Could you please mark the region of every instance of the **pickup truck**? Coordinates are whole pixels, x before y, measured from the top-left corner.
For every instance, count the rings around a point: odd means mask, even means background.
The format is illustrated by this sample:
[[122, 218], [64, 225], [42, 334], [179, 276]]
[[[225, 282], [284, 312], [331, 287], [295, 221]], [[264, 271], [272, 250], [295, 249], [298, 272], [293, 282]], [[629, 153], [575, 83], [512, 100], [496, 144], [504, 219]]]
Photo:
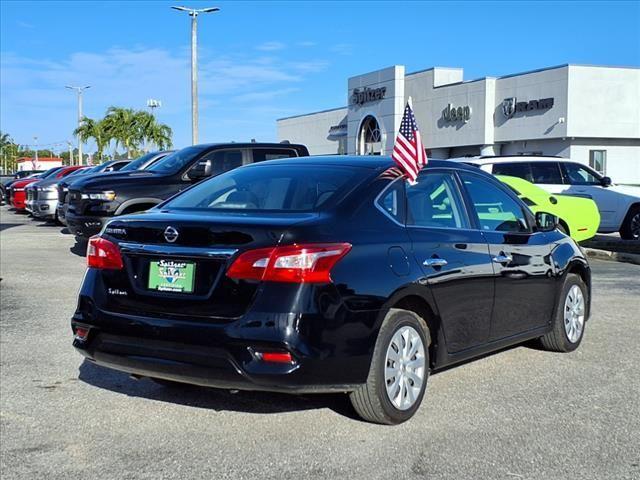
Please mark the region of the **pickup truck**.
[[309, 156], [306, 146], [286, 143], [252, 143], [226, 143], [194, 145], [175, 152], [163, 158], [142, 171], [130, 171], [78, 179], [69, 186], [67, 211], [65, 220], [70, 231], [80, 238], [87, 238], [100, 232], [104, 224], [116, 216], [144, 211], [155, 206], [179, 192], [204, 179], [244, 165], [272, 159]]

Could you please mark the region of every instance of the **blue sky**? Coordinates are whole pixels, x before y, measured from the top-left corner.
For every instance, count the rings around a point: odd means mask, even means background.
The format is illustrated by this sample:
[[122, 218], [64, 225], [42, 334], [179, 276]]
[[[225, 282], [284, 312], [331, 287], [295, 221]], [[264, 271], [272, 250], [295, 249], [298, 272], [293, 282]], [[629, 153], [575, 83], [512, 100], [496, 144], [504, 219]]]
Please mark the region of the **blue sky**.
[[77, 118], [75, 94], [63, 88], [67, 84], [91, 84], [85, 98], [85, 115], [99, 118], [110, 105], [143, 108], [148, 97], [160, 99], [164, 104], [157, 112], [158, 119], [173, 127], [176, 147], [190, 144], [190, 24], [187, 15], [169, 9], [169, 5], [220, 6], [221, 12], [200, 17], [200, 141], [276, 140], [276, 118], [346, 105], [346, 80], [350, 76], [396, 64], [406, 65], [408, 72], [436, 66], [464, 67], [466, 80], [487, 76], [497, 76], [566, 63], [640, 66], [640, 2], [367, 2], [192, 2], [134, 2], [22, 2], [2, 0], [0, 14], [0, 128], [22, 144], [31, 143], [35, 134], [43, 144], [69, 140]]

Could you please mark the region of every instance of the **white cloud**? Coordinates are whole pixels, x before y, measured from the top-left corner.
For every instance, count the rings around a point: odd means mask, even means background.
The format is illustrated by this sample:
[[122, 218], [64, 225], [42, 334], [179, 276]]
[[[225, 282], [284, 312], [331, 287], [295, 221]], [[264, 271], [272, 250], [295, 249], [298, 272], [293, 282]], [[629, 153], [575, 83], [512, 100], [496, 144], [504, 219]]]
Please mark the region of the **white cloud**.
[[233, 98], [234, 101], [242, 103], [254, 103], [270, 101], [276, 98], [300, 91], [300, 88], [286, 88], [282, 89], [279, 89], [262, 91], [258, 92], [252, 92], [238, 95]]
[[325, 70], [329, 66], [329, 62], [322, 60], [308, 60], [310, 61], [296, 62], [291, 62], [290, 64], [291, 68], [299, 72], [304, 73], [316, 73]]
[[262, 44], [256, 47], [256, 49], [264, 51], [275, 51], [284, 49], [287, 46], [283, 43], [278, 41], [270, 41], [268, 42], [262, 43]]
[[[3, 129], [15, 136], [18, 142], [27, 143], [32, 135], [38, 135], [42, 143], [71, 138], [71, 133], [76, 125], [76, 96], [65, 85], [91, 85], [84, 98], [84, 114], [91, 117], [101, 117], [110, 105], [143, 108], [148, 97], [162, 100], [162, 107], [156, 112], [159, 119], [174, 128], [176, 146], [185, 145], [190, 137], [190, 60], [188, 49], [172, 51], [166, 49], [138, 47], [127, 49], [118, 47], [99, 52], [77, 52], [60, 59], [31, 58], [2, 51], [0, 66], [0, 119]], [[245, 52], [216, 56], [205, 48], [201, 50], [199, 70], [199, 90], [201, 131], [209, 133], [209, 138], [201, 134], [202, 141], [216, 141], [219, 134], [225, 139], [236, 134], [245, 137], [262, 134], [275, 136], [275, 117], [290, 114], [290, 110], [280, 104], [287, 95], [297, 91], [306, 76], [326, 68], [328, 63], [322, 60], [295, 62], [274, 56], [249, 55]], [[246, 134], [231, 127], [234, 116], [246, 127]], [[255, 103], [259, 103], [262, 108], [257, 111]]]

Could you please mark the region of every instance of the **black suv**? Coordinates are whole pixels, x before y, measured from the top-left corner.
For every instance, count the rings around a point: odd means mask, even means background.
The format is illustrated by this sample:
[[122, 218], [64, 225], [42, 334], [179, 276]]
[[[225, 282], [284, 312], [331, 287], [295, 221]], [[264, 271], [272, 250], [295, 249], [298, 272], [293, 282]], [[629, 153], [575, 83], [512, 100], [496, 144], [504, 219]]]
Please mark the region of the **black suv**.
[[269, 143], [253, 143], [204, 144], [187, 147], [171, 154], [142, 171], [133, 171], [97, 177], [89, 177], [75, 182], [69, 187], [68, 208], [66, 214], [67, 224], [71, 232], [80, 237], [89, 237], [99, 232], [106, 221], [115, 216], [144, 211], [158, 204], [202, 179], [222, 173], [243, 165], [274, 159], [306, 156], [310, 155], [304, 145]]

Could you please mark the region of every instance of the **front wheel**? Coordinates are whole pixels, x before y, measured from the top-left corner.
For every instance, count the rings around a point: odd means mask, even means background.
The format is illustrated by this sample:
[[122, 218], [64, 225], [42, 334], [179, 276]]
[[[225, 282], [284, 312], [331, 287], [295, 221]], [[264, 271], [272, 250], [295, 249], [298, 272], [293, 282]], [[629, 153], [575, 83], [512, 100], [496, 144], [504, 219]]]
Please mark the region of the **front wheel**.
[[629, 211], [627, 215], [624, 220], [620, 230], [620, 234], [623, 239], [630, 240], [640, 240], [640, 206], [633, 206]]
[[382, 424], [399, 424], [411, 418], [420, 406], [425, 392], [429, 373], [429, 358], [428, 347], [430, 343], [429, 330], [424, 320], [413, 312], [399, 309], [391, 309], [384, 319], [376, 342], [367, 383], [350, 394], [350, 400], [356, 411], [364, 420]]
[[587, 318], [588, 290], [580, 275], [569, 273], [566, 277], [556, 310], [556, 314], [552, 331], [540, 338], [541, 343], [543, 348], [550, 351], [563, 352], [569, 352], [577, 349], [581, 342], [584, 335], [585, 323]]

